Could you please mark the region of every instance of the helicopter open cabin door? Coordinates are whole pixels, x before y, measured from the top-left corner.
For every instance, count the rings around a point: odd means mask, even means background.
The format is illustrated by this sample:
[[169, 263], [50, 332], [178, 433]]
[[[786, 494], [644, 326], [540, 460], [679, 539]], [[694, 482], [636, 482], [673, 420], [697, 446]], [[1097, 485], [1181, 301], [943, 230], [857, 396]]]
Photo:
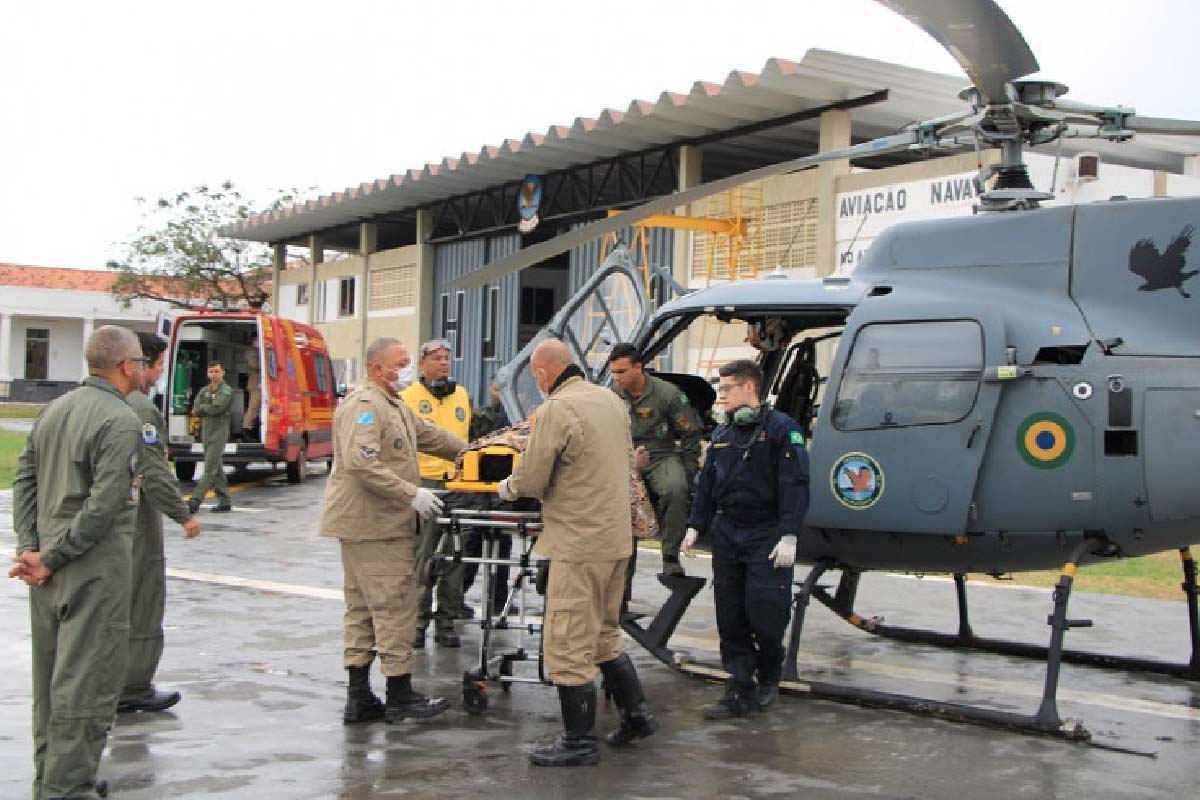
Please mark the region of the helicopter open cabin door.
[[509, 420], [515, 423], [528, 417], [543, 400], [529, 369], [530, 360], [536, 347], [547, 338], [559, 339], [565, 343], [578, 367], [584, 370], [589, 380], [605, 383], [608, 354], [617, 343], [634, 341], [647, 326], [652, 311], [641, 272], [633, 263], [626, 249], [622, 246], [614, 249], [591, 277], [559, 310], [545, 327], [510, 361], [497, 372], [496, 380], [502, 403]]
[[896, 294], [870, 299], [852, 313], [842, 337], [825, 398], [821, 406], [811, 448], [810, 509], [806, 524], [815, 527], [951, 534], [965, 533], [973, 493], [1000, 393], [999, 383], [984, 381], [986, 368], [1007, 364], [1003, 322], [997, 312], [972, 303], [920, 304]]

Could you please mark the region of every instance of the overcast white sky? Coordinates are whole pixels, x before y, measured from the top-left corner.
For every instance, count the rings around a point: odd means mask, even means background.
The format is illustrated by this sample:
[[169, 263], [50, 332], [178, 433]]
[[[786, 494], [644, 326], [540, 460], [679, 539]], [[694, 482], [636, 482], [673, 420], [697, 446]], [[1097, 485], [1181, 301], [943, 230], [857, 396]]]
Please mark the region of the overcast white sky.
[[[962, 72], [931, 38], [871, 0], [743, 0], [739, 2], [623, 0], [590, 3], [541, 0], [502, 3], [455, 0], [421, 3], [356, 0], [209, 0], [202, 2], [7, 2], [0, 10], [0, 262], [100, 268], [136, 230], [142, 213], [134, 200], [230, 179], [249, 194], [287, 185], [332, 191], [561, 124], [669, 90], [687, 92], [695, 80], [723, 81], [732, 68], [758, 72], [770, 56], [799, 60], [813, 46], [954, 74]], [[1075, 100], [1131, 105], [1144, 115], [1200, 118], [1199, 3], [1194, 0], [999, 0], [1039, 58], [1043, 76], [1067, 83]]]

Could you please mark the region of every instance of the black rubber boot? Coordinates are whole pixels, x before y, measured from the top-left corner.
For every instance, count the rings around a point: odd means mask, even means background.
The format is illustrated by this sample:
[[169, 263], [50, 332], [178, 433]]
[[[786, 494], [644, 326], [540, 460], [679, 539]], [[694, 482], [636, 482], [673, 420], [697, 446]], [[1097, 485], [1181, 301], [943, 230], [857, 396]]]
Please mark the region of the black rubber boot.
[[594, 765], [599, 763], [599, 751], [597, 739], [591, 732], [594, 726], [596, 705], [596, 690], [593, 682], [580, 686], [557, 686], [564, 725], [564, 734], [560, 735], [553, 744], [538, 748], [529, 755], [530, 762], [535, 765], [556, 767]]
[[748, 687], [742, 687], [731, 682], [727, 682], [725, 692], [721, 699], [715, 703], [703, 707], [703, 719], [712, 721], [723, 720], [746, 716], [758, 710], [758, 700], [756, 690], [753, 684]]
[[385, 712], [385, 719], [388, 724], [398, 723], [407, 718], [425, 719], [433, 717], [447, 710], [449, 706], [448, 701], [440, 697], [428, 697], [413, 690], [411, 682], [411, 674], [400, 676], [388, 676], [387, 681], [387, 694]]
[[349, 683], [347, 699], [343, 715], [343, 724], [351, 724], [369, 722], [383, 719], [385, 715], [385, 706], [371, 690], [369, 679], [369, 666], [348, 667]]
[[659, 729], [659, 723], [649, 711], [641, 684], [634, 665], [627, 653], [622, 653], [619, 657], [599, 665], [606, 683], [622, 716], [620, 726], [605, 737], [606, 742], [614, 747], [627, 745], [637, 739], [650, 736]]

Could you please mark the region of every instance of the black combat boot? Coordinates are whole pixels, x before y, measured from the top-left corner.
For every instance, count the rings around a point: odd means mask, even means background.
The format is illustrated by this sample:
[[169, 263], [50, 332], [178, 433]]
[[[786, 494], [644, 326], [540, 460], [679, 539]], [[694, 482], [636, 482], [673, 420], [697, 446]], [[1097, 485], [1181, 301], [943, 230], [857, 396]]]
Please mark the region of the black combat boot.
[[619, 657], [599, 665], [607, 685], [622, 716], [619, 728], [609, 733], [604, 739], [611, 746], [624, 746], [639, 738], [649, 737], [659, 729], [659, 724], [655, 717], [651, 715], [634, 665], [627, 653], [622, 653]]
[[370, 687], [369, 666], [348, 667], [349, 681], [347, 698], [343, 716], [343, 724], [351, 724], [369, 722], [383, 719], [385, 715], [385, 706], [373, 692]]
[[388, 676], [387, 681], [387, 691], [385, 719], [388, 724], [396, 724], [407, 718], [431, 718], [447, 710], [449, 706], [448, 701], [440, 697], [430, 698], [413, 690], [411, 682], [411, 673], [401, 676]]
[[725, 694], [717, 702], [703, 707], [703, 719], [711, 721], [723, 720], [746, 716], [758, 710], [758, 699], [755, 687], [752, 683], [748, 686], [740, 686], [731, 681], [726, 684]]
[[538, 748], [528, 756], [532, 764], [540, 766], [578, 766], [599, 764], [599, 751], [597, 739], [591, 732], [595, 722], [596, 690], [593, 682], [580, 686], [557, 686], [564, 725], [564, 734], [560, 735], [553, 744]]

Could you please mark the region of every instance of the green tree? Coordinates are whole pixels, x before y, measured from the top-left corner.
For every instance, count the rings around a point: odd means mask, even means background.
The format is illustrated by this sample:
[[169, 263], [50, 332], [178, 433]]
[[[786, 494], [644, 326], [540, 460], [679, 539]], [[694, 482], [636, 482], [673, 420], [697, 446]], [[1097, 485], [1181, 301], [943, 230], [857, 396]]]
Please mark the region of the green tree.
[[127, 306], [135, 298], [157, 299], [183, 308], [199, 303], [216, 305], [223, 309], [259, 308], [270, 298], [271, 252], [266, 244], [227, 238], [220, 231], [246, 221], [257, 213], [293, 204], [299, 193], [295, 190], [280, 190], [266, 208], [254, 208], [228, 180], [216, 188], [204, 185], [153, 201], [137, 198], [147, 208], [141, 225], [133, 238], [126, 243], [126, 256], [120, 261], [109, 261], [106, 267], [119, 273], [111, 291]]

